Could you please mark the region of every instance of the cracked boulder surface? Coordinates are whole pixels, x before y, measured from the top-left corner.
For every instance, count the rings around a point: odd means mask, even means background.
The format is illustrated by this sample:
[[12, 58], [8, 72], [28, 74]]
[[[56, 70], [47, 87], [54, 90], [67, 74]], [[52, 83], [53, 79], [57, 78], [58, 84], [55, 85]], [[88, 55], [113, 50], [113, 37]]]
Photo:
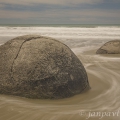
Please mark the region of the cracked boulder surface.
[[104, 44], [102, 47], [98, 49], [96, 53], [99, 54], [120, 54], [120, 40], [112, 40], [114, 41], [110, 41]]
[[47, 98], [52, 99], [56, 99], [68, 97], [78, 94], [90, 88], [89, 85], [87, 74], [82, 64], [75, 54], [64, 44], [54, 39], [46, 37], [44, 37], [36, 35], [28, 35], [24, 36], [21, 36], [13, 39], [0, 46], [0, 94], [6, 94], [19, 96], [31, 98], [45, 99]]

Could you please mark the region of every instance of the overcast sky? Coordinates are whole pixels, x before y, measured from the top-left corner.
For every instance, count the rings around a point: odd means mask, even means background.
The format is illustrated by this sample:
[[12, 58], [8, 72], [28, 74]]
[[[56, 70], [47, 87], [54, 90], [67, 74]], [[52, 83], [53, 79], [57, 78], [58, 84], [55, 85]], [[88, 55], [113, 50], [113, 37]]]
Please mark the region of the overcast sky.
[[0, 24], [120, 24], [120, 0], [0, 0]]

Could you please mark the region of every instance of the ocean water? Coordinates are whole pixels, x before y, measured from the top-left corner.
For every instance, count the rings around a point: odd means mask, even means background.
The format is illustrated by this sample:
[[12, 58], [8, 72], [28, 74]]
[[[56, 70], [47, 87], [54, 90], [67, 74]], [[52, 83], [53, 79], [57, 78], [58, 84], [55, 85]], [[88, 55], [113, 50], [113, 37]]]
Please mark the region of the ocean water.
[[88, 119], [92, 120], [96, 120], [100, 119], [105, 120], [120, 120], [120, 111], [119, 113], [120, 105], [120, 54], [114, 55], [96, 55], [96, 50], [102, 46], [107, 41], [120, 39], [120, 25], [0, 25], [0, 46], [9, 40], [18, 36], [31, 34], [35, 34], [55, 38], [60, 41], [64, 43], [71, 48], [74, 53], [76, 54], [83, 64], [87, 72], [91, 88], [90, 90], [82, 94], [76, 95], [72, 97], [63, 99], [55, 100], [47, 100], [31, 99], [13, 96], [4, 95], [0, 95], [0, 120], [74, 120], [84, 120]]

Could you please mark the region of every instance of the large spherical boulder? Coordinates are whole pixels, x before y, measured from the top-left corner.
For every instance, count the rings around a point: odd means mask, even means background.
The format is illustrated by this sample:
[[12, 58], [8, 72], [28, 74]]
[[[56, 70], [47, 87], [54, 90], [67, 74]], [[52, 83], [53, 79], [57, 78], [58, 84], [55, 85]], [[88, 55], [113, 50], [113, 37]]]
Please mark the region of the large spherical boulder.
[[120, 54], [120, 40], [112, 40], [114, 41], [110, 41], [104, 44], [102, 47], [98, 49], [96, 53], [99, 54]]
[[87, 75], [85, 70], [81, 62], [80, 61], [72, 51], [64, 44], [54, 39], [40, 36], [32, 35], [28, 35], [24, 36], [18, 37], [9, 41], [0, 47], [0, 93], [3, 94], [8, 94], [26, 97], [33, 98], [62, 98], [71, 96], [80, 93], [85, 90], [89, 88], [89, 85]]

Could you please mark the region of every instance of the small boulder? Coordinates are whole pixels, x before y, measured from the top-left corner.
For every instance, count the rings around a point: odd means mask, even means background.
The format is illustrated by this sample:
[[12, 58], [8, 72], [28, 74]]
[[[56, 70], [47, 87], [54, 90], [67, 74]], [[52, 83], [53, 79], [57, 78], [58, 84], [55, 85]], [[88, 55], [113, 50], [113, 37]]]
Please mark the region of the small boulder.
[[89, 84], [87, 75], [85, 70], [81, 62], [80, 61], [72, 51], [64, 44], [54, 39], [40, 36], [36, 35], [25, 35], [27, 36], [23, 36], [15, 38], [5, 43], [4, 45], [0, 46], [0, 93], [3, 94], [7, 94], [21, 96], [31, 98], [56, 98], [54, 99], [69, 97], [80, 93], [89, 88]]
[[120, 54], [120, 40], [112, 40], [114, 41], [110, 41], [104, 44], [102, 47], [98, 49], [96, 53], [99, 54]]

